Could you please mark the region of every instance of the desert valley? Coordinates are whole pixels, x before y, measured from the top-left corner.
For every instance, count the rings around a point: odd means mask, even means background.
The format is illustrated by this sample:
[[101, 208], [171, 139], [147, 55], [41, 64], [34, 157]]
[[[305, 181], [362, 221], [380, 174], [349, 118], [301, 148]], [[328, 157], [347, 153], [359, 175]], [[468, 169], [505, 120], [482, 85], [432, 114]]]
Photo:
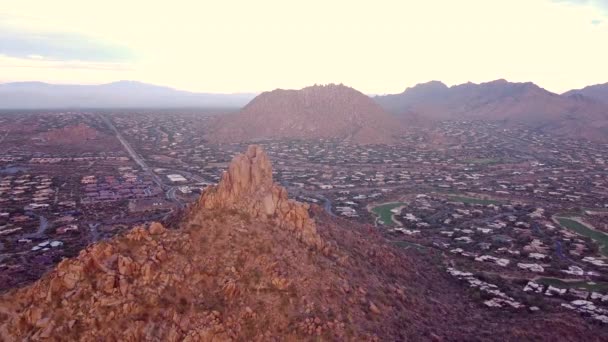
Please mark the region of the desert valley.
[[608, 147], [603, 124], [608, 118], [608, 106], [596, 92], [574, 91], [559, 96], [533, 85], [501, 81], [448, 87], [438, 82], [422, 84], [395, 95], [370, 97], [344, 85], [311, 86], [300, 90], [276, 90], [260, 94], [242, 108], [157, 110], [125, 107], [111, 110], [89, 109], [5, 110], [0, 119], [0, 202], [1, 336], [6, 340], [47, 339], [180, 340], [267, 340], [271, 339], [390, 340], [485, 340], [499, 333], [502, 340], [602, 340], [608, 337]]
[[608, 0], [373, 0], [244, 1], [0, 0], [0, 342], [27, 341], [137, 342], [454, 341], [608, 341], [608, 67]]

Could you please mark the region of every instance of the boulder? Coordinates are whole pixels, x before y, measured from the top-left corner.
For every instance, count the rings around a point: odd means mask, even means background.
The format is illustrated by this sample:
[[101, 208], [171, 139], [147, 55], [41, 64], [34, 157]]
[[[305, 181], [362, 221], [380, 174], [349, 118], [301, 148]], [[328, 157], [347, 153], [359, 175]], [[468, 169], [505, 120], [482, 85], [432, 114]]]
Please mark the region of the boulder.
[[163, 234], [166, 230], [162, 224], [157, 222], [152, 222], [150, 225], [149, 229], [149, 233], [152, 235], [159, 235]]

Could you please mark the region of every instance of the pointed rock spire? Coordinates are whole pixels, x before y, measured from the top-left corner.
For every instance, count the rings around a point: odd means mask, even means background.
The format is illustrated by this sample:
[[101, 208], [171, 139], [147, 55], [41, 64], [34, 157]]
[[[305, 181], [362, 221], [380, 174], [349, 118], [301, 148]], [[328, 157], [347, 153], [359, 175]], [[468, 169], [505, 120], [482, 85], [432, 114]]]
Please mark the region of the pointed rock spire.
[[315, 223], [308, 213], [309, 205], [289, 199], [286, 189], [273, 182], [272, 175], [272, 168], [269, 158], [259, 145], [250, 145], [245, 153], [234, 157], [227, 170], [223, 175], [218, 185], [207, 188], [193, 208], [194, 212], [201, 210], [232, 209], [265, 221], [274, 221], [282, 228], [293, 230], [299, 239], [311, 246], [322, 249], [324, 244], [317, 232]]

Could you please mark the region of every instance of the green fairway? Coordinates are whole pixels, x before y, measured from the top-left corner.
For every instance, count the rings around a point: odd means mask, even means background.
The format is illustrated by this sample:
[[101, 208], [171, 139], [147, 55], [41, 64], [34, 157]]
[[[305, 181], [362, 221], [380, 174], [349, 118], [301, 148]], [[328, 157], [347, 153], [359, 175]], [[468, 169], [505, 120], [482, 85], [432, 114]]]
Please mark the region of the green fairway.
[[372, 209], [373, 213], [375, 213], [379, 218], [379, 223], [384, 225], [391, 226], [395, 225], [392, 219], [393, 213], [390, 211], [393, 209], [405, 205], [405, 203], [399, 202], [395, 202], [391, 203], [388, 203], [377, 206]]
[[545, 285], [549, 285], [561, 288], [567, 288], [584, 289], [590, 291], [601, 291], [603, 292], [608, 290], [608, 284], [604, 283], [594, 283], [590, 284], [585, 281], [565, 281], [561, 279], [555, 278], [546, 277], [542, 277], [535, 280], [535, 282]]
[[473, 204], [489, 205], [490, 204], [498, 205], [502, 203], [500, 201], [485, 199], [481, 199], [469, 197], [459, 196], [449, 196], [448, 199], [455, 202], [459, 202]]
[[598, 231], [594, 230], [579, 222], [573, 219], [569, 218], [561, 217], [556, 217], [557, 221], [564, 227], [577, 233], [590, 238], [596, 242], [600, 247], [600, 252], [603, 254], [608, 256], [608, 234]]

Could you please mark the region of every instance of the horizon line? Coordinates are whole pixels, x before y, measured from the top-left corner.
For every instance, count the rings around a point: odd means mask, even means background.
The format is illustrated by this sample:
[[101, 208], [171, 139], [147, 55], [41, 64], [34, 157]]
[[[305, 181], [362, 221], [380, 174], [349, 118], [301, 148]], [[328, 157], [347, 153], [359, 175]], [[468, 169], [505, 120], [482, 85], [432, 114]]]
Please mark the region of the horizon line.
[[[0, 81], [0, 87], [2, 85], [35, 83], [56, 86], [99, 86], [122, 83], [132, 83], [167, 88], [176, 91], [196, 94], [235, 95], [258, 95], [262, 93], [280, 89], [287, 90], [297, 90], [316, 85], [320, 85], [341, 84], [356, 90], [357, 88], [347, 85], [342, 82], [316, 83], [299, 88], [290, 88], [276, 87], [272, 89], [253, 91], [219, 92], [215, 91], [198, 91], [188, 90], [167, 85], [136, 80], [121, 79], [116, 81], [95, 83], [54, 82], [30, 80], [20, 81]], [[466, 81], [468, 82], [449, 84], [440, 80], [434, 79], [424, 82], [417, 83], [407, 86], [400, 92], [370, 93], [361, 92], [371, 97], [376, 96], [397, 95], [417, 86], [437, 82], [442, 84], [449, 88], [469, 84], [479, 85], [493, 83], [502, 81], [507, 83], [516, 84], [523, 84], [530, 83], [548, 92], [559, 95], [562, 95], [571, 91], [581, 90], [588, 87], [608, 84], [608, 81], [604, 83], [600, 83], [588, 84], [579, 88], [571, 88], [563, 92], [555, 92], [544, 87], [532, 81], [520, 82], [509, 81], [507, 78], [499, 78], [487, 81], [479, 82]]]

